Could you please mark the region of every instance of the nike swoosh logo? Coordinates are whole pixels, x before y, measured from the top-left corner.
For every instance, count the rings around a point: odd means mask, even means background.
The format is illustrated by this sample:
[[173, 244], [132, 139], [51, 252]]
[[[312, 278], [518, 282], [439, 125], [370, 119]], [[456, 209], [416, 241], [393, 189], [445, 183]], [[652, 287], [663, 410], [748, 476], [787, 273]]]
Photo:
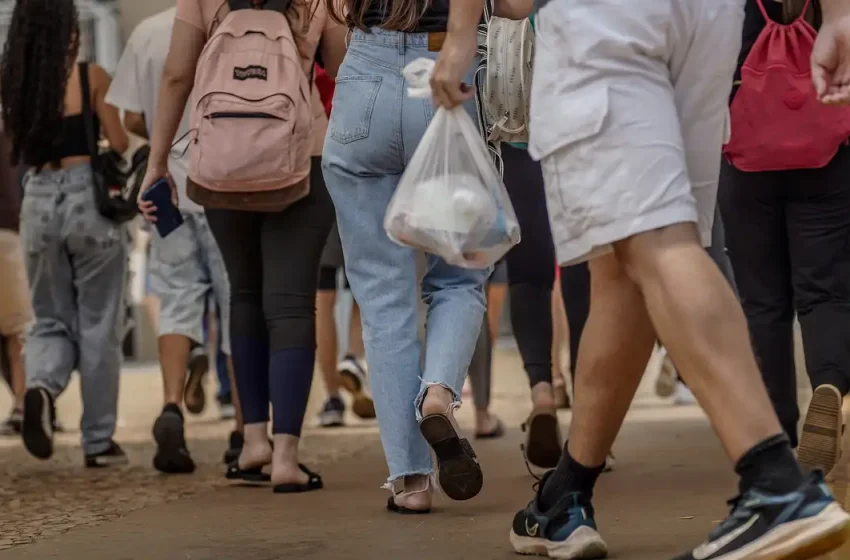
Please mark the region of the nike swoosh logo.
[[760, 518], [760, 514], [755, 514], [744, 524], [735, 530], [712, 542], [701, 545], [692, 551], [692, 555], [695, 560], [705, 560], [727, 546], [749, 530]]
[[534, 537], [536, 536], [539, 528], [539, 524], [535, 523], [533, 526], [529, 526], [529, 522], [527, 518], [525, 521], [525, 525], [526, 531], [529, 536]]

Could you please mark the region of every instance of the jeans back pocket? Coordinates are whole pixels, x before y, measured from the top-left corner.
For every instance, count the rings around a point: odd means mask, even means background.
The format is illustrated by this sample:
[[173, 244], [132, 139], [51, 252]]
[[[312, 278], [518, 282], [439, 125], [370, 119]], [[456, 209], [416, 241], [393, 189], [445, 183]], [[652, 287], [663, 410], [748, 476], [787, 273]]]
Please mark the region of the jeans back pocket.
[[382, 81], [382, 77], [375, 75], [353, 75], [351, 76], [337, 77], [333, 103], [334, 109], [331, 113], [329, 132], [332, 139], [341, 144], [346, 144], [368, 138], [372, 116], [378, 94]]

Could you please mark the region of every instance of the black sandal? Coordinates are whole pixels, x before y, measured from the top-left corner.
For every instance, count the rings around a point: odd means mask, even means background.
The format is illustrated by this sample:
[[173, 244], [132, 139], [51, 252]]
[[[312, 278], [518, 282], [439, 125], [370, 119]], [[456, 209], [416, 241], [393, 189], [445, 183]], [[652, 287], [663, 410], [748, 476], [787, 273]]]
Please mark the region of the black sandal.
[[253, 483], [261, 483], [270, 482], [271, 478], [270, 474], [264, 473], [262, 470], [263, 467], [256, 467], [245, 469], [241, 469], [238, 464], [238, 459], [233, 461], [228, 465], [225, 476], [229, 480]]
[[496, 425], [494, 429], [488, 432], [482, 433], [476, 433], [475, 439], [480, 440], [493, 439], [497, 439], [503, 437], [505, 433], [505, 429], [503, 423], [499, 418], [495, 418], [496, 420]]
[[323, 482], [321, 476], [311, 471], [304, 464], [298, 464], [301, 471], [308, 475], [309, 479], [306, 484], [292, 483], [278, 484], [274, 486], [273, 491], [275, 493], [281, 493], [285, 494], [290, 493], [300, 493], [323, 489]]
[[445, 494], [453, 500], [460, 501], [471, 499], [478, 495], [483, 485], [483, 474], [475, 454], [468, 440], [459, 437], [449, 417], [445, 414], [432, 414], [423, 418], [420, 422], [420, 431], [434, 451], [437, 458], [437, 466], [440, 486]]

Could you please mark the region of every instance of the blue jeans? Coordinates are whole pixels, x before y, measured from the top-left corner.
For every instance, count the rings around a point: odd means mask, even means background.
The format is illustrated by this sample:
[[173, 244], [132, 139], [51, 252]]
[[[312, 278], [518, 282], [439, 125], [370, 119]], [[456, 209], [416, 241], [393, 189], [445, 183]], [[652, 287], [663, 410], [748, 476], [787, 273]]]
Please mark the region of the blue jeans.
[[21, 213], [21, 237], [26, 256], [26, 268], [31, 288], [35, 322], [25, 341], [25, 364], [28, 388], [44, 388], [55, 398], [64, 391], [74, 370], [79, 371], [83, 404], [81, 423], [82, 443], [85, 454], [97, 454], [109, 448], [116, 424], [119, 381], [121, 370], [125, 311], [123, 295], [126, 280], [128, 235], [126, 229], [103, 218], [96, 210], [90, 167], [82, 165], [60, 170], [46, 170], [28, 175]]
[[421, 400], [430, 385], [441, 385], [454, 393], [456, 406], [486, 312], [483, 285], [491, 270], [467, 270], [452, 266], [430, 254], [421, 284], [421, 296], [428, 307], [425, 348], [419, 338], [417, 254], [413, 249], [396, 245], [384, 232], [383, 221], [389, 201], [435, 110], [430, 100], [407, 98], [405, 81], [401, 73], [405, 65], [420, 57], [436, 58], [438, 53], [428, 51], [428, 34], [408, 34], [375, 28], [370, 34], [355, 29], [337, 79], [334, 104], [323, 154], [323, 173], [335, 206], [349, 284], [362, 312], [364, 339], [379, 427], [392, 482], [406, 475], [432, 473], [431, 452], [418, 427]]

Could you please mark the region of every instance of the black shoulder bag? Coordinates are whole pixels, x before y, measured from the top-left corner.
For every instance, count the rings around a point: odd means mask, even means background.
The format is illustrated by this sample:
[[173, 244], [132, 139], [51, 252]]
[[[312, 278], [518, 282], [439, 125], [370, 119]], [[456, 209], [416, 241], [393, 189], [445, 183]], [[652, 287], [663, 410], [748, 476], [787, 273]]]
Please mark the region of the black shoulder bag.
[[125, 197], [125, 189], [128, 177], [120, 168], [122, 159], [120, 155], [112, 150], [101, 154], [98, 145], [99, 131], [94, 130], [94, 114], [91, 104], [91, 90], [89, 82], [88, 63], [80, 63], [79, 69], [82, 99], [82, 110], [89, 154], [91, 158], [91, 164], [95, 202], [99, 213], [106, 218], [117, 223], [123, 223], [133, 219], [138, 213], [136, 199], [139, 189], [135, 188]]

